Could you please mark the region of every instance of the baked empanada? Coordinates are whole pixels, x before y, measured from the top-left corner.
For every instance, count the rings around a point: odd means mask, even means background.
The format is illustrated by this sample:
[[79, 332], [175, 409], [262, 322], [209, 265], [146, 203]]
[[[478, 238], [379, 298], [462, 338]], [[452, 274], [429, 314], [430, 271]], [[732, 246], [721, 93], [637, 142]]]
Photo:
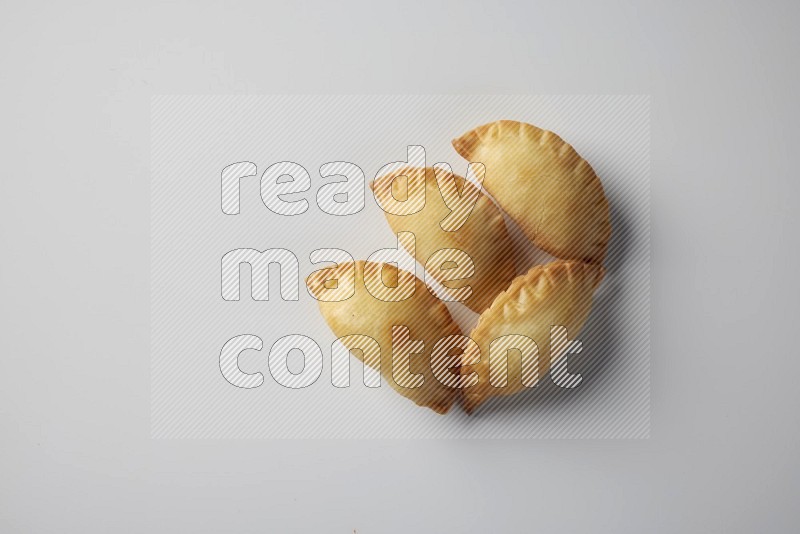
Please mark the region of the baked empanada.
[[[444, 304], [427, 290], [424, 284], [411, 273], [398, 269], [395, 265], [357, 261], [353, 270], [353, 264], [343, 264], [337, 267], [322, 269], [311, 274], [306, 280], [310, 292], [317, 297], [334, 285], [351, 287], [355, 281], [355, 294], [341, 301], [319, 301], [320, 310], [337, 338], [352, 336], [341, 341], [360, 359], [374, 368], [378, 366], [384, 381], [402, 395], [441, 414], [446, 413], [458, 397], [458, 390], [442, 384], [434, 373], [449, 373], [457, 383], [459, 372], [457, 368], [448, 368], [446, 355], [431, 360], [432, 349], [440, 338], [461, 333]], [[414, 295], [402, 301], [385, 301], [377, 298], [365, 288], [365, 270], [373, 288], [383, 280], [388, 287], [415, 283]], [[380, 357], [365, 357], [370, 351], [366, 350], [363, 342], [367, 337], [374, 339], [380, 348]], [[393, 348], [393, 326], [398, 340]]]
[[[551, 326], [564, 326], [572, 339], [577, 336], [591, 309], [593, 293], [605, 273], [601, 266], [577, 261], [556, 261], [548, 264], [536, 266], [514, 280], [509, 288], [495, 299], [490, 308], [482, 314], [470, 337], [479, 345], [481, 358], [479, 363], [461, 366], [462, 379], [477, 372], [478, 383], [463, 390], [463, 406], [469, 414], [490, 397], [513, 394], [532, 386], [549, 371], [551, 364]], [[563, 354], [567, 347], [557, 347], [556, 354]]]
[[455, 150], [470, 162], [481, 162], [486, 166], [485, 188], [537, 246], [555, 257], [599, 263], [604, 259], [611, 232], [609, 208], [601, 182], [589, 164], [567, 143], [554, 133], [529, 124], [506, 120], [501, 120], [475, 128], [453, 141]]
[[[452, 299], [460, 301], [477, 313], [484, 311], [501, 291], [506, 289], [515, 275], [511, 240], [507, 232], [502, 214], [495, 204], [474, 184], [444, 167], [425, 168], [425, 188], [424, 205], [417, 206], [418, 211], [408, 215], [396, 215], [388, 211], [384, 212], [390, 226], [395, 233], [410, 232], [415, 235], [416, 257], [420, 263], [426, 266], [429, 274], [443, 285]], [[423, 168], [405, 168], [379, 177], [370, 184], [379, 203], [384, 206], [396, 199], [404, 197], [409, 183], [406, 176], [422, 172]], [[475, 269], [471, 273], [466, 271], [467, 260], [455, 250], [464, 251], [471, 259]], [[449, 261], [455, 262], [462, 269], [448, 269]]]

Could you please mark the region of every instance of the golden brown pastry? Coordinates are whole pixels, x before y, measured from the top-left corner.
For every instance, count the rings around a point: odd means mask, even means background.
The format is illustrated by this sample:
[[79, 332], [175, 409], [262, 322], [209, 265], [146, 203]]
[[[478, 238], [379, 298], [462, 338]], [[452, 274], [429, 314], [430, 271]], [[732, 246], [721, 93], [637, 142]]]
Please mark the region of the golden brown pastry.
[[[428, 273], [446, 288], [450, 299], [460, 301], [478, 314], [486, 309], [497, 294], [506, 289], [515, 275], [511, 242], [500, 210], [477, 186], [446, 168], [425, 168], [425, 202], [417, 207], [418, 211], [408, 215], [398, 215], [384, 211], [390, 226], [395, 233], [410, 232], [415, 235], [416, 257], [421, 264], [426, 266]], [[393, 198], [405, 198], [408, 180], [405, 176], [423, 172], [421, 168], [405, 168], [380, 177], [370, 184], [380, 204], [385, 205]], [[470, 262], [454, 250], [462, 251], [471, 258], [474, 269], [471, 273], [465, 268]], [[463, 269], [441, 269], [449, 261], [453, 261]]]
[[[368, 336], [376, 341], [380, 348], [379, 367], [383, 380], [399, 393], [419, 405], [428, 407], [440, 414], [446, 413], [457, 399], [459, 390], [444, 386], [434, 373], [449, 373], [457, 382], [459, 371], [446, 364], [447, 355], [431, 358], [432, 351], [439, 338], [462, 333], [453, 321], [445, 305], [428, 291], [424, 284], [411, 273], [397, 269], [395, 265], [356, 261], [354, 270], [351, 263], [316, 271], [307, 278], [307, 285], [313, 296], [318, 297], [336, 285], [350, 288], [355, 281], [355, 294], [341, 301], [319, 301], [320, 310], [337, 338], [352, 336], [341, 341], [361, 360], [375, 368], [379, 358], [365, 358], [363, 336]], [[416, 287], [411, 298], [398, 301], [388, 301], [372, 296], [387, 297], [375, 287], [381, 287], [380, 280], [390, 287], [412, 284]], [[396, 327], [396, 341], [393, 354], [393, 327]], [[365, 273], [371, 288], [369, 292], [365, 286]]]
[[[483, 313], [470, 337], [479, 345], [481, 357], [480, 363], [461, 367], [462, 376], [477, 373], [478, 381], [476, 385], [463, 389], [463, 406], [469, 414], [490, 397], [513, 394], [535, 385], [537, 376], [542, 379], [549, 372], [551, 349], [550, 342], [551, 326], [564, 326], [571, 340], [577, 336], [591, 309], [593, 293], [605, 274], [601, 266], [577, 261], [559, 261], [534, 267], [525, 274], [516, 278], [508, 289], [499, 295], [488, 310]], [[490, 376], [490, 357], [497, 358], [502, 372], [502, 362], [507, 361], [507, 373]], [[505, 387], [494, 387], [502, 384], [506, 375]]]
[[486, 168], [484, 186], [502, 208], [516, 221], [527, 236], [540, 248], [552, 255], [562, 259], [575, 259], [598, 263], [604, 259], [611, 232], [609, 208], [601, 182], [589, 164], [567, 143], [554, 133], [529, 124], [514, 121], [503, 120], [476, 127], [452, 142], [456, 151], [470, 162], [482, 162]]

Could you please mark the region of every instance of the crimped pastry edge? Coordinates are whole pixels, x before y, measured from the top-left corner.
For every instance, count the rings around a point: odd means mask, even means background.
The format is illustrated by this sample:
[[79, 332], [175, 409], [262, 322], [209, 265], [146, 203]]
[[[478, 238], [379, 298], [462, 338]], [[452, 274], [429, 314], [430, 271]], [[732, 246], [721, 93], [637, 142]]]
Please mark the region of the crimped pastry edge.
[[[452, 145], [458, 154], [470, 162], [480, 144], [496, 141], [504, 137], [520, 136], [537, 141], [540, 147], [546, 147], [559, 159], [575, 158], [575, 162], [570, 171], [572, 176], [584, 175], [588, 177], [586, 187], [596, 184], [599, 188], [597, 205], [602, 205], [605, 212], [609, 214], [602, 223], [602, 231], [591, 247], [597, 251], [590, 256], [579, 259], [589, 263], [602, 263], [607, 253], [612, 231], [610, 221], [610, 213], [608, 200], [602, 182], [589, 162], [585, 159], [567, 142], [557, 134], [528, 123], [504, 119], [481, 125], [452, 140]], [[551, 244], [543, 244], [542, 248], [557, 257], [569, 256], [569, 253]]]
[[[605, 271], [602, 266], [577, 260], [557, 260], [550, 263], [532, 267], [528, 272], [515, 278], [507, 290], [500, 293], [494, 300], [489, 308], [481, 314], [477, 324], [472, 332], [471, 337], [479, 337], [494, 324], [500, 321], [517, 319], [524, 310], [515, 304], [519, 303], [521, 294], [526, 292], [531, 302], [535, 302], [536, 296], [530, 293], [538, 288], [539, 280], [544, 276], [551, 285], [556, 284], [556, 278], [562, 273], [566, 273], [567, 280], [571, 281], [576, 276], [580, 274], [589, 274], [594, 276], [593, 287], [597, 287], [604, 277]], [[528, 303], [526, 309], [532, 304]]]

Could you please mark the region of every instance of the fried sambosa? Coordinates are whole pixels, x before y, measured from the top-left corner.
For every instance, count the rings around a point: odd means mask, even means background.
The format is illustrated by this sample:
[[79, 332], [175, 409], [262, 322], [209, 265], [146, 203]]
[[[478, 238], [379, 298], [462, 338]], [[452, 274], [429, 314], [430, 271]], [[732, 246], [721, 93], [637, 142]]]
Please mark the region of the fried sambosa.
[[[507, 232], [501, 211], [476, 185], [447, 168], [406, 168], [383, 175], [370, 184], [381, 206], [386, 206], [395, 199], [407, 198], [415, 192], [406, 189], [423, 181], [410, 182], [407, 176], [424, 172], [425, 194], [416, 198], [424, 198], [424, 203], [414, 207], [417, 211], [404, 216], [384, 210], [388, 223], [395, 233], [410, 232], [415, 235], [415, 251], [408, 250], [425, 266], [429, 274], [444, 286], [449, 298], [460, 301], [477, 313], [484, 311], [498, 294], [508, 287], [515, 274], [511, 240]], [[459, 251], [465, 253], [471, 260], [474, 270], [465, 272], [469, 263]]]
[[[458, 398], [458, 389], [443, 385], [434, 373], [449, 373], [457, 382], [459, 372], [457, 368], [449, 368], [444, 355], [431, 361], [431, 353], [437, 341], [442, 337], [462, 334], [444, 304], [427, 290], [424, 284], [411, 273], [401, 270], [390, 264], [359, 261], [316, 271], [307, 278], [308, 290], [318, 299], [321, 312], [335, 335], [357, 357], [366, 364], [379, 370], [384, 381], [403, 396], [440, 414], [446, 413]], [[405, 290], [395, 294], [391, 288], [414, 287], [413, 293], [408, 299]], [[341, 289], [344, 300], [325, 300]], [[403, 300], [392, 300], [398, 293]]]
[[[470, 336], [480, 348], [481, 359], [479, 363], [462, 367], [461, 372], [466, 382], [466, 375], [477, 373], [478, 383], [463, 390], [463, 406], [469, 414], [490, 397], [514, 394], [534, 385], [549, 372], [551, 364], [551, 328], [555, 326], [565, 327], [568, 335], [573, 339], [577, 336], [591, 310], [593, 294], [604, 274], [602, 266], [575, 261], [556, 261], [551, 263], [534, 267], [525, 274], [516, 278], [508, 289], [499, 295], [488, 310], [480, 316], [478, 323]], [[561, 347], [555, 347], [555, 354], [564, 354], [568, 348], [563, 342]]]
[[518, 224], [535, 245], [557, 258], [576, 259], [592, 263], [601, 263], [605, 256], [611, 233], [609, 208], [601, 182], [590, 165], [567, 143], [554, 133], [529, 124], [513, 121], [503, 120], [477, 127], [453, 141], [455, 150], [470, 162], [482, 162], [486, 168], [485, 188], [497, 202]]

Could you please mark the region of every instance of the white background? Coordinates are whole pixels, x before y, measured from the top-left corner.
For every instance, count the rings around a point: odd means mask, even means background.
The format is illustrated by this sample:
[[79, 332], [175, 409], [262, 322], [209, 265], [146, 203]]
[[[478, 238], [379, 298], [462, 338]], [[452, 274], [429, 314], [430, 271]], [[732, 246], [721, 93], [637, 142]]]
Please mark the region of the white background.
[[[211, 96], [157, 96], [152, 107], [151, 278], [152, 436], [160, 438], [542, 438], [641, 438], [650, 435], [650, 327], [649, 98], [645, 96], [484, 96]], [[406, 161], [408, 145], [424, 146], [427, 166], [446, 161], [462, 176], [468, 164], [454, 151], [450, 140], [478, 125], [509, 116], [554, 131], [568, 140], [599, 174], [612, 211], [613, 235], [604, 264], [607, 273], [593, 297], [592, 311], [583, 329], [569, 334], [582, 342], [582, 352], [568, 357], [568, 371], [581, 374], [583, 381], [576, 389], [557, 388], [549, 377], [525, 393], [491, 400], [471, 417], [455, 406], [445, 418], [404, 398], [387, 386], [375, 390], [364, 386], [362, 363], [350, 357], [351, 386], [345, 389], [331, 385], [333, 334], [303, 282], [310, 273], [331, 263], [311, 264], [311, 251], [335, 246], [362, 261], [379, 250], [397, 249], [397, 240], [366, 182], [381, 173], [382, 167], [397, 160]], [[272, 267], [269, 300], [252, 300], [250, 267], [241, 269], [239, 301], [225, 301], [221, 295], [221, 258], [229, 251], [246, 248], [264, 250], [281, 247], [295, 255], [301, 272], [298, 281]], [[307, 336], [321, 348], [321, 376], [303, 389], [280, 387], [266, 362], [276, 340], [291, 335]], [[316, 196], [324, 180], [317, 171], [327, 161], [343, 160], [356, 163], [366, 175], [360, 186], [365, 195], [364, 209], [347, 216], [333, 216], [320, 210]], [[288, 159], [308, 170], [311, 190], [286, 197], [310, 203], [305, 213], [284, 217], [267, 209], [260, 195], [260, 181], [268, 166]], [[246, 373], [262, 373], [264, 383], [255, 389], [235, 388], [220, 373], [220, 353], [226, 341], [243, 334], [259, 336], [263, 349], [242, 352], [237, 363]], [[254, 175], [239, 180], [240, 213], [228, 216], [220, 209], [220, 176], [222, 168], [244, 159], [259, 166]], [[509, 230], [517, 245], [512, 252], [519, 273], [554, 259], [533, 246], [510, 220]], [[448, 307], [467, 335], [475, 325], [478, 315], [453, 302]], [[303, 355], [296, 350], [286, 358], [295, 373], [303, 369]], [[299, 291], [296, 301], [282, 300], [280, 290], [282, 283]], [[423, 277], [424, 256], [416, 274]], [[305, 365], [315, 368], [310, 353]]]
[[[0, 530], [4, 532], [476, 532], [789, 532], [797, 529], [800, 485], [796, 328], [798, 314], [797, 179], [792, 160], [799, 139], [797, 95], [798, 3], [724, 2], [546, 2], [525, 4], [482, 2], [359, 4], [333, 2], [277, 7], [265, 3], [133, 2], [126, 6], [78, 1], [48, 5], [32, 2], [4, 4], [0, 18], [3, 158], [1, 242], [2, 321]], [[150, 439], [148, 305], [149, 102], [154, 93], [620, 93], [652, 94], [653, 389], [651, 439], [638, 441], [155, 441]]]

